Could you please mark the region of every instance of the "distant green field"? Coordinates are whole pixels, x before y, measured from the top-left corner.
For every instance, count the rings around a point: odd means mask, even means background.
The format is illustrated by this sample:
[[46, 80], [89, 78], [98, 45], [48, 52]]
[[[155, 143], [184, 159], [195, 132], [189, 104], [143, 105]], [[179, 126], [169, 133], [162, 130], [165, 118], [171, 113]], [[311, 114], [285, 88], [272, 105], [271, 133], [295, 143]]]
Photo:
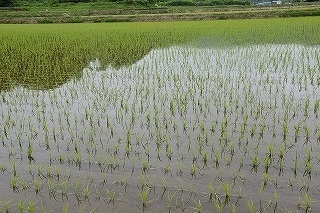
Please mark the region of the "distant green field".
[[302, 18], [242, 20], [178, 22], [140, 23], [72, 24], [48, 25], [0, 25], [0, 46], [1, 90], [17, 84], [34, 87], [45, 88], [50, 88], [56, 84], [60, 84], [79, 73], [84, 66], [88, 65], [89, 61], [96, 58], [100, 58], [104, 65], [109, 64], [119, 66], [131, 64], [147, 54], [150, 50], [177, 44], [187, 44], [209, 46], [226, 46], [274, 43], [281, 44], [294, 43], [315, 45], [320, 43], [320, 20], [316, 17]]

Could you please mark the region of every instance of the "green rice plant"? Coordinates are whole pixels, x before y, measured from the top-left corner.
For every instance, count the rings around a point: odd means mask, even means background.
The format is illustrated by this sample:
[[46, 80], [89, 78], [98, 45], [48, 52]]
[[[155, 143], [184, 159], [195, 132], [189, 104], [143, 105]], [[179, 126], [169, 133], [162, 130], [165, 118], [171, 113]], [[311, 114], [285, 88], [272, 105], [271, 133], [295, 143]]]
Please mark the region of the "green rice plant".
[[215, 192], [214, 191], [213, 184], [211, 183], [208, 184], [209, 191], [210, 192], [206, 194], [206, 198], [208, 195], [209, 199], [209, 203], [211, 203], [213, 198], [213, 196]]
[[222, 185], [224, 186], [225, 196], [225, 204], [228, 204], [230, 200], [230, 188], [229, 184], [225, 183]]
[[154, 176], [151, 178], [148, 177], [148, 181], [146, 185], [147, 185], [147, 186], [150, 190], [153, 189], [155, 195], [155, 190], [156, 186]]
[[264, 124], [259, 124], [259, 136], [262, 138], [264, 134], [265, 124], [263, 123]]
[[288, 125], [289, 124], [285, 123], [282, 125], [283, 135], [283, 140], [285, 141], [287, 137], [288, 131]]
[[310, 131], [308, 126], [306, 124], [304, 127], [306, 138], [306, 142], [309, 142], [310, 136]]
[[240, 157], [239, 161], [240, 165], [239, 166], [239, 170], [238, 171], [240, 172], [243, 166], [243, 157]]
[[47, 181], [49, 196], [50, 200], [52, 198], [56, 199], [56, 186], [53, 180], [49, 178]]
[[142, 172], [142, 173], [146, 173], [150, 170], [151, 166], [149, 162], [145, 160], [143, 161], [142, 162], [141, 168]]
[[170, 164], [165, 164], [162, 169], [163, 169], [164, 173], [167, 175], [169, 173], [171, 173], [171, 169]]
[[288, 185], [289, 187], [290, 185], [292, 192], [293, 190], [294, 178], [288, 178], [290, 179], [286, 182]]
[[284, 169], [284, 166], [283, 159], [280, 159], [279, 162], [279, 168], [280, 166], [279, 171], [279, 176], [280, 176]]
[[196, 162], [198, 157], [197, 156], [193, 150], [191, 151], [192, 155], [192, 162], [195, 163]]
[[309, 107], [310, 103], [309, 96], [305, 102], [304, 113], [305, 118], [306, 117], [308, 117], [309, 111]]
[[306, 160], [310, 162], [311, 160], [311, 149], [308, 147], [306, 150], [306, 155], [307, 155], [305, 159]]
[[257, 173], [258, 166], [259, 164], [259, 160], [258, 156], [254, 156], [256, 157], [251, 158], [251, 164], [253, 171], [255, 171]]
[[175, 191], [172, 195], [170, 195], [170, 191], [168, 191], [168, 202], [167, 203], [169, 210], [167, 211], [171, 212], [172, 204], [173, 199], [176, 193]]
[[231, 208], [231, 212], [234, 213], [236, 213], [236, 205], [234, 204], [232, 204]]
[[124, 173], [122, 180], [121, 178], [120, 184], [124, 186], [125, 188], [125, 192], [128, 185], [128, 181], [126, 176]]
[[20, 178], [20, 183], [22, 190], [26, 190], [30, 188], [29, 182], [28, 184], [24, 179], [25, 178]]
[[212, 122], [210, 128], [211, 134], [215, 134], [214, 133], [216, 129], [216, 123], [214, 122]]
[[13, 175], [16, 177], [17, 176], [16, 165], [14, 160], [11, 161], [11, 162], [13, 170]]
[[265, 161], [265, 173], [268, 174], [269, 168], [271, 164], [271, 160], [269, 156], [266, 156]]
[[10, 203], [12, 202], [9, 201], [7, 201], [3, 203], [3, 212], [8, 213], [10, 212]]
[[252, 200], [248, 201], [248, 208], [250, 213], [255, 213], [256, 212], [254, 206], [253, 202], [251, 201]]
[[219, 213], [222, 211], [222, 207], [223, 208], [221, 203], [219, 199], [216, 199], [215, 202], [215, 208], [218, 213]]
[[191, 177], [195, 177], [196, 175], [196, 167], [193, 162], [190, 166], [190, 173]]
[[316, 115], [316, 119], [317, 117], [318, 119], [319, 111], [320, 100], [317, 100], [314, 105], [314, 114]]
[[90, 184], [88, 184], [82, 187], [82, 194], [84, 198], [84, 200], [89, 200], [90, 190]]
[[306, 212], [310, 210], [311, 208], [311, 204], [312, 200], [311, 202], [311, 197], [309, 197], [307, 193], [304, 194], [305, 200], [305, 206]]
[[108, 198], [110, 204], [111, 201], [113, 205], [114, 205], [116, 194], [117, 193], [113, 190], [109, 190], [107, 187], [106, 189], [107, 194]]
[[51, 166], [47, 166], [46, 169], [46, 176], [48, 179], [53, 178], [53, 175], [51, 170]]
[[41, 187], [40, 185], [42, 184], [36, 179], [34, 179], [33, 185], [34, 191], [35, 189], [35, 194], [38, 195], [40, 193]]
[[299, 196], [298, 199], [296, 206], [297, 204], [297, 207], [299, 210], [303, 208], [302, 207], [301, 199]]
[[29, 204], [27, 208], [27, 213], [35, 213], [35, 202], [29, 202]]
[[68, 186], [68, 181], [67, 180], [61, 183], [61, 195], [63, 200], [64, 198], [65, 196], [68, 200], [68, 190], [69, 184]]
[[234, 152], [234, 144], [233, 140], [230, 144], [230, 150], [231, 160], [233, 158], [235, 150]]
[[18, 182], [18, 179], [20, 179], [16, 176], [13, 176], [11, 179], [10, 186], [12, 187], [13, 191], [14, 192], [18, 192], [18, 184], [17, 186]]
[[24, 211], [24, 203], [22, 201], [18, 201], [17, 205], [18, 207], [19, 213], [23, 213]]
[[68, 213], [69, 211], [69, 203], [67, 203], [63, 205], [62, 208], [62, 213]]
[[295, 126], [294, 127], [294, 132], [295, 138], [295, 142], [297, 142], [299, 136], [300, 126], [300, 122]]
[[198, 202], [194, 202], [196, 203], [196, 207], [192, 208], [194, 209], [196, 213], [202, 213], [203, 211], [202, 207], [203, 208], [200, 199]]
[[170, 162], [172, 159], [173, 151], [169, 146], [167, 150], [166, 148], [166, 154]]
[[7, 169], [7, 167], [2, 163], [0, 163], [0, 170], [3, 174]]
[[143, 189], [140, 195], [142, 206], [142, 210], [144, 213], [147, 209], [147, 204], [151, 202], [152, 201], [148, 201], [147, 198], [148, 194], [150, 193], [150, 189], [148, 188], [144, 188], [146, 189]]
[[275, 202], [274, 209], [274, 213], [276, 211], [278, 204], [278, 194], [275, 190], [274, 192]]
[[279, 157], [279, 161], [280, 159], [283, 160], [284, 154], [285, 149], [283, 147], [279, 147], [278, 149], [279, 153], [278, 155]]
[[307, 176], [306, 175], [310, 178], [308, 179], [311, 179], [311, 177], [312, 163], [310, 161], [306, 160], [305, 160], [305, 170], [303, 176]]
[[205, 167], [206, 165], [207, 167], [208, 158], [208, 154], [206, 150], [203, 154], [202, 159]]
[[255, 133], [255, 125], [252, 125], [250, 130], [250, 134], [252, 138], [253, 137]]
[[267, 185], [268, 181], [268, 175], [269, 174], [265, 173], [263, 175], [263, 189], [265, 189]]
[[214, 153], [215, 157], [214, 163], [215, 162], [217, 169], [219, 166], [219, 164], [220, 152], [217, 151]]
[[32, 152], [33, 152], [31, 144], [28, 145], [27, 156], [29, 160], [29, 163], [32, 163], [30, 162], [35, 160], [34, 159], [32, 156]]
[[178, 168], [177, 175], [180, 176], [182, 176], [183, 172], [183, 167], [181, 162], [178, 162], [178, 166], [177, 164]]
[[295, 158], [293, 172], [294, 170], [294, 175], [296, 176], [297, 175], [298, 161], [298, 150], [296, 150], [296, 154]]
[[80, 180], [76, 178], [75, 186], [74, 191], [77, 198], [78, 200], [80, 196]]

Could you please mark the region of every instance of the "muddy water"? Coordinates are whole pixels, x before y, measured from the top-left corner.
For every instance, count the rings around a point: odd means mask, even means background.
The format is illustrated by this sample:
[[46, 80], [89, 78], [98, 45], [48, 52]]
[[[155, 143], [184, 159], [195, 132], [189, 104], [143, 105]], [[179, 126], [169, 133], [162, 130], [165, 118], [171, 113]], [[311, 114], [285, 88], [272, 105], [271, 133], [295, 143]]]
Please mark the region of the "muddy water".
[[[219, 211], [231, 212], [234, 207], [237, 212], [248, 212], [248, 202], [252, 202], [256, 211], [281, 212], [287, 209], [305, 211], [307, 207], [305, 196], [311, 197], [311, 209], [316, 210], [319, 205], [318, 190], [320, 123], [314, 108], [320, 97], [320, 75], [319, 46], [292, 45], [263, 45], [222, 49], [175, 46], [165, 49], [154, 50], [133, 65], [127, 67], [98, 69], [98, 61], [93, 61], [88, 68], [83, 69], [83, 77], [53, 90], [39, 91], [17, 88], [9, 92], [2, 92], [0, 102], [1, 109], [0, 122], [1, 144], [1, 200], [6, 201], [13, 212], [18, 211], [17, 202], [23, 200], [25, 209], [30, 202], [35, 202], [37, 211], [61, 212], [64, 207], [71, 212], [83, 211], [108, 212], [194, 212], [201, 208], [203, 212]], [[141, 194], [147, 192], [146, 206], [142, 205]], [[18, 177], [17, 186], [13, 191], [11, 181]], [[41, 184], [37, 193], [34, 186], [35, 181]], [[271, 162], [266, 167], [265, 160], [268, 155]], [[63, 183], [67, 185], [66, 193], [62, 193]], [[28, 159], [28, 146], [33, 152]], [[230, 197], [226, 196], [226, 188], [230, 189]], [[214, 188], [210, 197], [210, 184]], [[255, 158], [258, 166], [253, 166]]]

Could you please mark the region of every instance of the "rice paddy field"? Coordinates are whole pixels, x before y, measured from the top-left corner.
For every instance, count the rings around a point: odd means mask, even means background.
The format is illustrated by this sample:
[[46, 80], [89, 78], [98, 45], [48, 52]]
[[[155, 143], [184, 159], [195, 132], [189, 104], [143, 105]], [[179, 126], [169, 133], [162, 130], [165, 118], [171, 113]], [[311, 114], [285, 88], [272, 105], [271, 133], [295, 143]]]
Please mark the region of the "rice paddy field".
[[35, 25], [0, 25], [0, 212], [252, 212], [318, 212], [320, 207], [320, 118], [320, 17], [302, 18], [184, 22]]

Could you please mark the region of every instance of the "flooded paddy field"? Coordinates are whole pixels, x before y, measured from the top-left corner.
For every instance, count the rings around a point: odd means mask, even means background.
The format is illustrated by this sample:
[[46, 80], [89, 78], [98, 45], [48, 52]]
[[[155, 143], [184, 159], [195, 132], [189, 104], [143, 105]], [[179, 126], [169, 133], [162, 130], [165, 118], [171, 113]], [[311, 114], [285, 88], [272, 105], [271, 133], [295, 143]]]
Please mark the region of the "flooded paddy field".
[[[320, 46], [315, 44], [288, 43], [282, 44], [275, 43], [219, 46], [213, 45], [202, 37], [198, 43], [176, 44], [153, 48], [134, 62], [124, 65], [105, 64], [102, 58], [92, 58], [77, 74], [69, 73], [67, 82], [53, 81], [40, 89], [40, 83], [13, 83], [1, 91], [0, 138], [0, 193], [1, 211], [7, 212], [210, 212], [315, 212], [320, 205], [319, 201], [320, 103]], [[2, 82], [15, 81], [2, 78]]]

